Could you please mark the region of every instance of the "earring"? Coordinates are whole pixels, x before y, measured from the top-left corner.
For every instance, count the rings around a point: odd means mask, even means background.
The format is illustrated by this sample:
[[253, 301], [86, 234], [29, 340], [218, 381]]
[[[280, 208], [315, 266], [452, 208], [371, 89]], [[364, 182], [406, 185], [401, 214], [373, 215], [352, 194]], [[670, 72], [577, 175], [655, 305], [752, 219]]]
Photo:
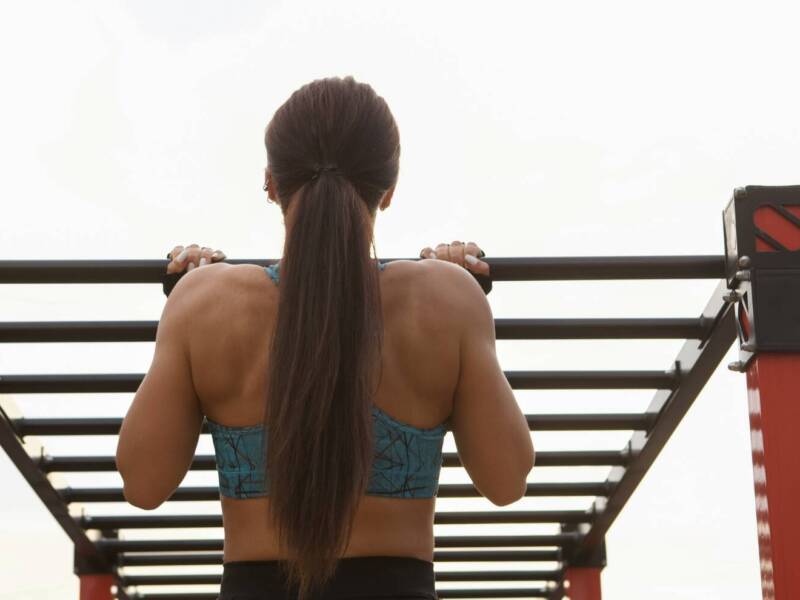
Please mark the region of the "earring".
[[268, 185], [265, 183], [262, 188], [264, 191], [268, 191]]

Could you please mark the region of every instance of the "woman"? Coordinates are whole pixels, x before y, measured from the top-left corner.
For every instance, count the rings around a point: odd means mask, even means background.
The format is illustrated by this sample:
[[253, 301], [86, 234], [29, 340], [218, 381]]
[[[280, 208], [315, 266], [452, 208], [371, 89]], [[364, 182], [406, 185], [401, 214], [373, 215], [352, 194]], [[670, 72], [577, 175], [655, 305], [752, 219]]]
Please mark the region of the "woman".
[[[215, 443], [224, 525], [224, 563], [220, 598], [434, 598], [433, 522], [444, 433], [452, 429], [460, 459], [480, 493], [498, 506], [522, 498], [534, 455], [529, 428], [495, 355], [494, 319], [484, 293], [464, 265], [488, 276], [488, 264], [476, 259], [478, 246], [461, 242], [424, 249], [423, 255], [437, 260], [378, 262], [370, 256], [376, 212], [388, 208], [397, 182], [400, 150], [398, 129], [386, 102], [368, 85], [347, 77], [316, 80], [300, 88], [277, 110], [266, 130], [267, 168], [264, 188], [283, 213], [286, 235], [282, 259], [272, 267], [219, 262], [189, 269], [168, 298], [158, 328], [153, 361], [121, 427], [116, 461], [129, 503], [152, 510], [168, 499], [188, 471], [205, 417]], [[214, 259], [209, 250], [192, 246], [169, 265], [172, 271]]]

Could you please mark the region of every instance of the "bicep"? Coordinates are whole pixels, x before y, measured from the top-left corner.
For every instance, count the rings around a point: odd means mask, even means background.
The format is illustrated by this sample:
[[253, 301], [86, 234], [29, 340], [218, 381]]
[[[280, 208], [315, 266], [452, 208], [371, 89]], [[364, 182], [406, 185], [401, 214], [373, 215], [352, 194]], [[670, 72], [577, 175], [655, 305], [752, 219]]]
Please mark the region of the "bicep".
[[117, 467], [124, 480], [126, 500], [138, 506], [152, 509], [167, 499], [183, 479], [191, 464], [200, 434], [203, 416], [193, 382], [187, 348], [189, 290], [177, 288], [168, 300], [158, 325], [154, 352], [151, 364], [137, 391], [120, 430], [117, 452]]
[[460, 295], [463, 300], [459, 349], [460, 373], [454, 397], [454, 407], [451, 421], [455, 440], [460, 459], [475, 485], [482, 494], [496, 504], [504, 504], [517, 499], [521, 490], [524, 494], [525, 477], [532, 467], [533, 457], [533, 446], [526, 418], [519, 406], [497, 357], [494, 320], [489, 303], [479, 285], [470, 277], [464, 281]]

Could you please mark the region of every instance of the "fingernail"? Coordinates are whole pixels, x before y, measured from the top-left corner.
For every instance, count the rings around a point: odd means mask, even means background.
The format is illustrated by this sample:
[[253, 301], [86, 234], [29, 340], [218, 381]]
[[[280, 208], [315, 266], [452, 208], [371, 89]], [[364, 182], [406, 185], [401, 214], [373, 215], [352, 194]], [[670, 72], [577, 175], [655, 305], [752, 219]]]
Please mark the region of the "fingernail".
[[175, 260], [179, 262], [184, 260], [187, 257], [188, 253], [188, 249], [185, 249], [179, 253]]
[[187, 272], [192, 270], [195, 266], [193, 262], [189, 262], [187, 269]]
[[431, 258], [435, 259], [437, 256], [435, 251], [430, 251], [427, 256], [429, 257], [427, 258]]
[[465, 261], [472, 265], [474, 265], [478, 263], [479, 262], [477, 258], [470, 254], [466, 254], [465, 257]]
[[206, 257], [202, 257], [199, 262], [199, 266], [202, 266], [208, 263], [208, 259]]

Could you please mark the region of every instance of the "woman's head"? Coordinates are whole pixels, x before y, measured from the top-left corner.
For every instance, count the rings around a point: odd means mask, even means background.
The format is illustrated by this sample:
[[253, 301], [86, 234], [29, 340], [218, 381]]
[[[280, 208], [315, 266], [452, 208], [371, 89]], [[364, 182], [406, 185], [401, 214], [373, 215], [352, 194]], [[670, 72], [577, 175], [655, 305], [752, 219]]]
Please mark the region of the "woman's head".
[[375, 246], [372, 227], [378, 204], [388, 205], [398, 175], [400, 150], [398, 129], [386, 102], [368, 85], [347, 77], [316, 80], [300, 88], [277, 110], [266, 131], [269, 194], [278, 200], [286, 220], [286, 240], [281, 266], [277, 321], [271, 342], [268, 384], [264, 424], [269, 432], [266, 453], [266, 475], [270, 497], [270, 511], [289, 580], [297, 584], [300, 600], [304, 599], [331, 576], [348, 543], [356, 510], [369, 481], [374, 453], [371, 408], [382, 365], [383, 321], [378, 267], [368, 251]]
[[369, 84], [358, 82], [351, 76], [319, 79], [298, 88], [275, 113], [267, 127], [265, 135], [268, 163], [265, 185], [272, 200], [278, 202], [288, 223], [291, 219], [293, 201], [302, 186], [326, 186], [327, 180], [341, 178], [340, 182], [353, 187], [373, 220], [378, 208], [385, 209], [389, 205], [398, 177], [400, 152], [399, 133], [395, 120], [386, 102]]

